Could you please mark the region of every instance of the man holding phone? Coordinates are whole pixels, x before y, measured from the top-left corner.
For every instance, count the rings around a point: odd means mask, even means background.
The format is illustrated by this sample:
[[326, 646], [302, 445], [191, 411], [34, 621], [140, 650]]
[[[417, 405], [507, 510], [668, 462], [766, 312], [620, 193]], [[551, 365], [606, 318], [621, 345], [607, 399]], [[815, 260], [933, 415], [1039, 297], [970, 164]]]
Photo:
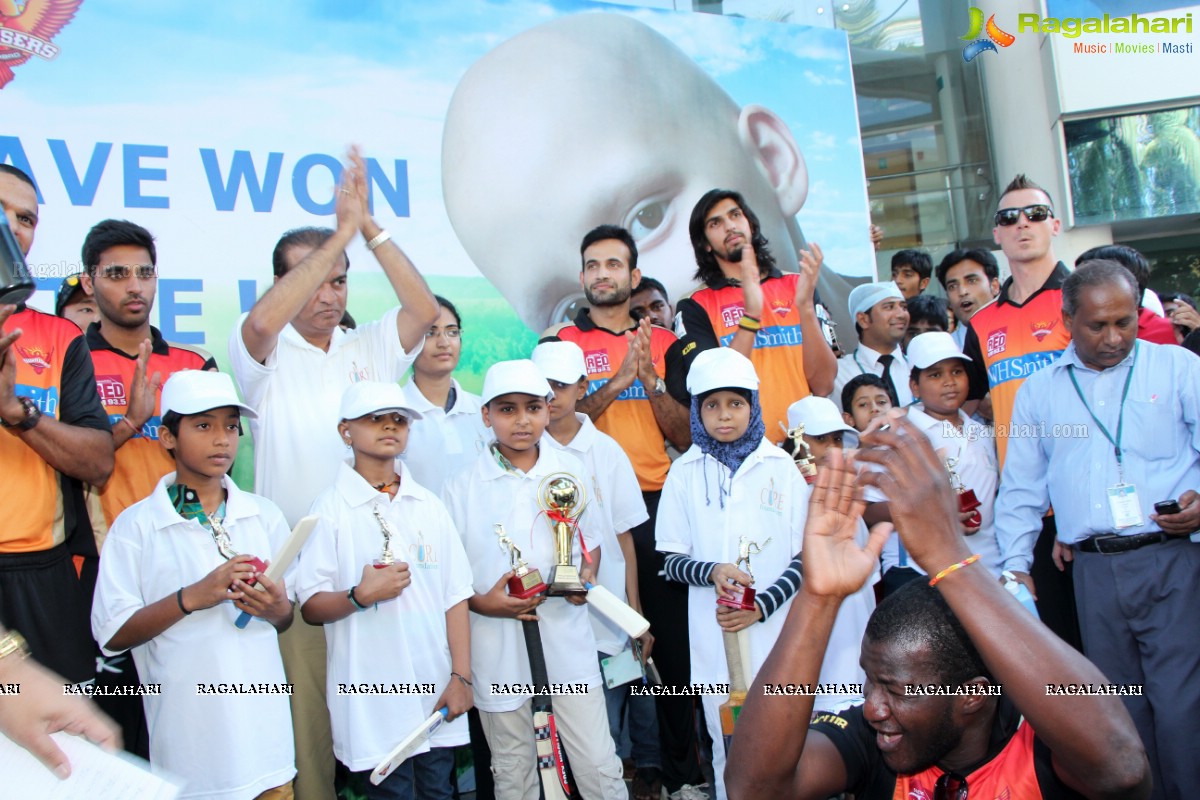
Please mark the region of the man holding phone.
[[1060, 358], [1025, 381], [1017, 393], [997, 504], [996, 527], [1003, 565], [1037, 593], [1028, 574], [1043, 513], [1052, 503], [1058, 521], [1053, 563], [1074, 562], [1074, 587], [1084, 652], [1113, 684], [1127, 688], [1123, 698], [1146, 748], [1154, 780], [1154, 798], [1190, 798], [1200, 778], [1200, 764], [1193, 755], [1195, 722], [1200, 706], [1200, 618], [1194, 613], [1200, 602], [1200, 416], [1200, 362], [1181, 348], [1137, 340], [1139, 291], [1135, 277], [1117, 261], [1098, 260], [1082, 263], [1062, 285], [1062, 320], [1072, 339]]

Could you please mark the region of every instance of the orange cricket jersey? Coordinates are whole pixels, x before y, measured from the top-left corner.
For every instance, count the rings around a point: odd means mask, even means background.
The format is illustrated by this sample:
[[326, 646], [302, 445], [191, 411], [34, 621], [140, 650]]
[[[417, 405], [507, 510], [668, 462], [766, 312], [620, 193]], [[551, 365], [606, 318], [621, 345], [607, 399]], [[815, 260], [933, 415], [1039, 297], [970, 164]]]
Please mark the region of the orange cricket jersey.
[[[1041, 800], [1043, 794], [1037, 780], [1034, 759], [1034, 731], [1027, 723], [1022, 722], [1016, 732], [1000, 753], [978, 769], [966, 776], [970, 798], [1009, 798], [1013, 800]], [[942, 772], [938, 767], [933, 767], [913, 775], [898, 775], [892, 800], [911, 800], [915, 798], [933, 798], [935, 785]]]
[[1042, 288], [1020, 306], [1007, 300], [1008, 282], [997, 300], [976, 312], [969, 323], [975, 334], [990, 387], [1000, 468], [1003, 469], [1007, 440], [1016, 394], [1025, 379], [1057, 359], [1070, 343], [1070, 334], [1062, 320], [1062, 282], [1069, 273], [1061, 263]]
[[[642, 491], [660, 491], [665, 481], [671, 463], [665, 447], [665, 437], [655, 418], [647, 391], [638, 378], [634, 383], [620, 393], [595, 423], [596, 427], [616, 440], [630, 459]], [[628, 351], [628, 343], [623, 332], [617, 333], [596, 326], [584, 309], [573, 322], [551, 332], [553, 337], [576, 343], [584, 352], [589, 382], [589, 394], [604, 386], [618, 371]], [[651, 337], [651, 357], [656, 373], [665, 378], [665, 352], [677, 340], [673, 333], [661, 327], [653, 327]]]
[[[785, 438], [787, 408], [794, 402], [811, 394], [803, 367], [803, 339], [798, 310], [794, 307], [798, 274], [774, 272], [760, 283], [765, 297], [760, 329], [756, 334], [750, 359], [760, 380], [759, 395], [767, 438], [777, 444]], [[728, 284], [714, 288], [703, 288], [693, 293], [688, 299], [704, 311], [712, 336], [720, 346], [729, 346], [738, 330], [738, 324], [745, 311], [742, 287]], [[696, 331], [697, 325], [685, 299], [678, 307], [686, 331], [704, 345], [714, 346], [708, 331]]]
[[[100, 546], [109, 526], [122, 511], [148, 496], [162, 476], [174, 470], [174, 462], [158, 442], [161, 417], [159, 396], [153, 414], [137, 434], [116, 450], [113, 474], [99, 495], [99, 509], [95, 501], [95, 491], [88, 492], [89, 515]], [[115, 349], [103, 338], [99, 323], [92, 323], [86, 334], [93, 361], [97, 391], [112, 427], [117, 426], [127, 410], [130, 386], [136, 369], [136, 357]], [[159, 373], [164, 384], [170, 375], [183, 370], [215, 368], [215, 360], [204, 350], [165, 342], [159, 330], [151, 326], [152, 351], [147, 366], [147, 376]]]

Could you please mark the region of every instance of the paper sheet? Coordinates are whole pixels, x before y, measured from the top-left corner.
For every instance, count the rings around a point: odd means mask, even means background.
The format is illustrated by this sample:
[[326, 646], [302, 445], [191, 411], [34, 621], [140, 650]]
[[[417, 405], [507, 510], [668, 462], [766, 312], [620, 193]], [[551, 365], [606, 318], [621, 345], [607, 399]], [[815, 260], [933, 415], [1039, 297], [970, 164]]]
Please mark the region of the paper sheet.
[[118, 755], [106, 752], [85, 739], [63, 733], [56, 733], [51, 736], [70, 759], [72, 774], [67, 780], [61, 780], [26, 750], [0, 733], [0, 773], [3, 777], [3, 795], [10, 797], [38, 798], [42, 800], [154, 800], [173, 800], [180, 793], [180, 787], [149, 771], [149, 764], [124, 753]]

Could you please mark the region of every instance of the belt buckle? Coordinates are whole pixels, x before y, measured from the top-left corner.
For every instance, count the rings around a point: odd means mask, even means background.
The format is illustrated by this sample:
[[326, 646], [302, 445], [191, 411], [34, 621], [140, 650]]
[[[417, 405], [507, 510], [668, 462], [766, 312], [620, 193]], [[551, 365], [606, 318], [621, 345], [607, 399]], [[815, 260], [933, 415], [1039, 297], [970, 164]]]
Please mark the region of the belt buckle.
[[1123, 537], [1118, 534], [1105, 534], [1092, 537], [1092, 541], [1096, 548], [1097, 553], [1105, 555], [1115, 555], [1126, 551], [1118, 548], [1110, 550], [1105, 547], [1106, 543], [1120, 541]]

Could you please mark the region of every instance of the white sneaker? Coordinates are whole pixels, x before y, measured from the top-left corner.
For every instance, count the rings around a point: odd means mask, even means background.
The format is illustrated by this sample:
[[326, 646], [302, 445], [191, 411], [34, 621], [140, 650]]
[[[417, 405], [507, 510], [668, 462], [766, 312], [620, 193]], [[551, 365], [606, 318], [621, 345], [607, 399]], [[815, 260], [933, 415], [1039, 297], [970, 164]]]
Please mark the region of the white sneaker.
[[684, 784], [680, 789], [673, 793], [667, 795], [670, 800], [710, 800], [708, 792], [708, 784], [703, 784], [696, 786], [689, 784]]

